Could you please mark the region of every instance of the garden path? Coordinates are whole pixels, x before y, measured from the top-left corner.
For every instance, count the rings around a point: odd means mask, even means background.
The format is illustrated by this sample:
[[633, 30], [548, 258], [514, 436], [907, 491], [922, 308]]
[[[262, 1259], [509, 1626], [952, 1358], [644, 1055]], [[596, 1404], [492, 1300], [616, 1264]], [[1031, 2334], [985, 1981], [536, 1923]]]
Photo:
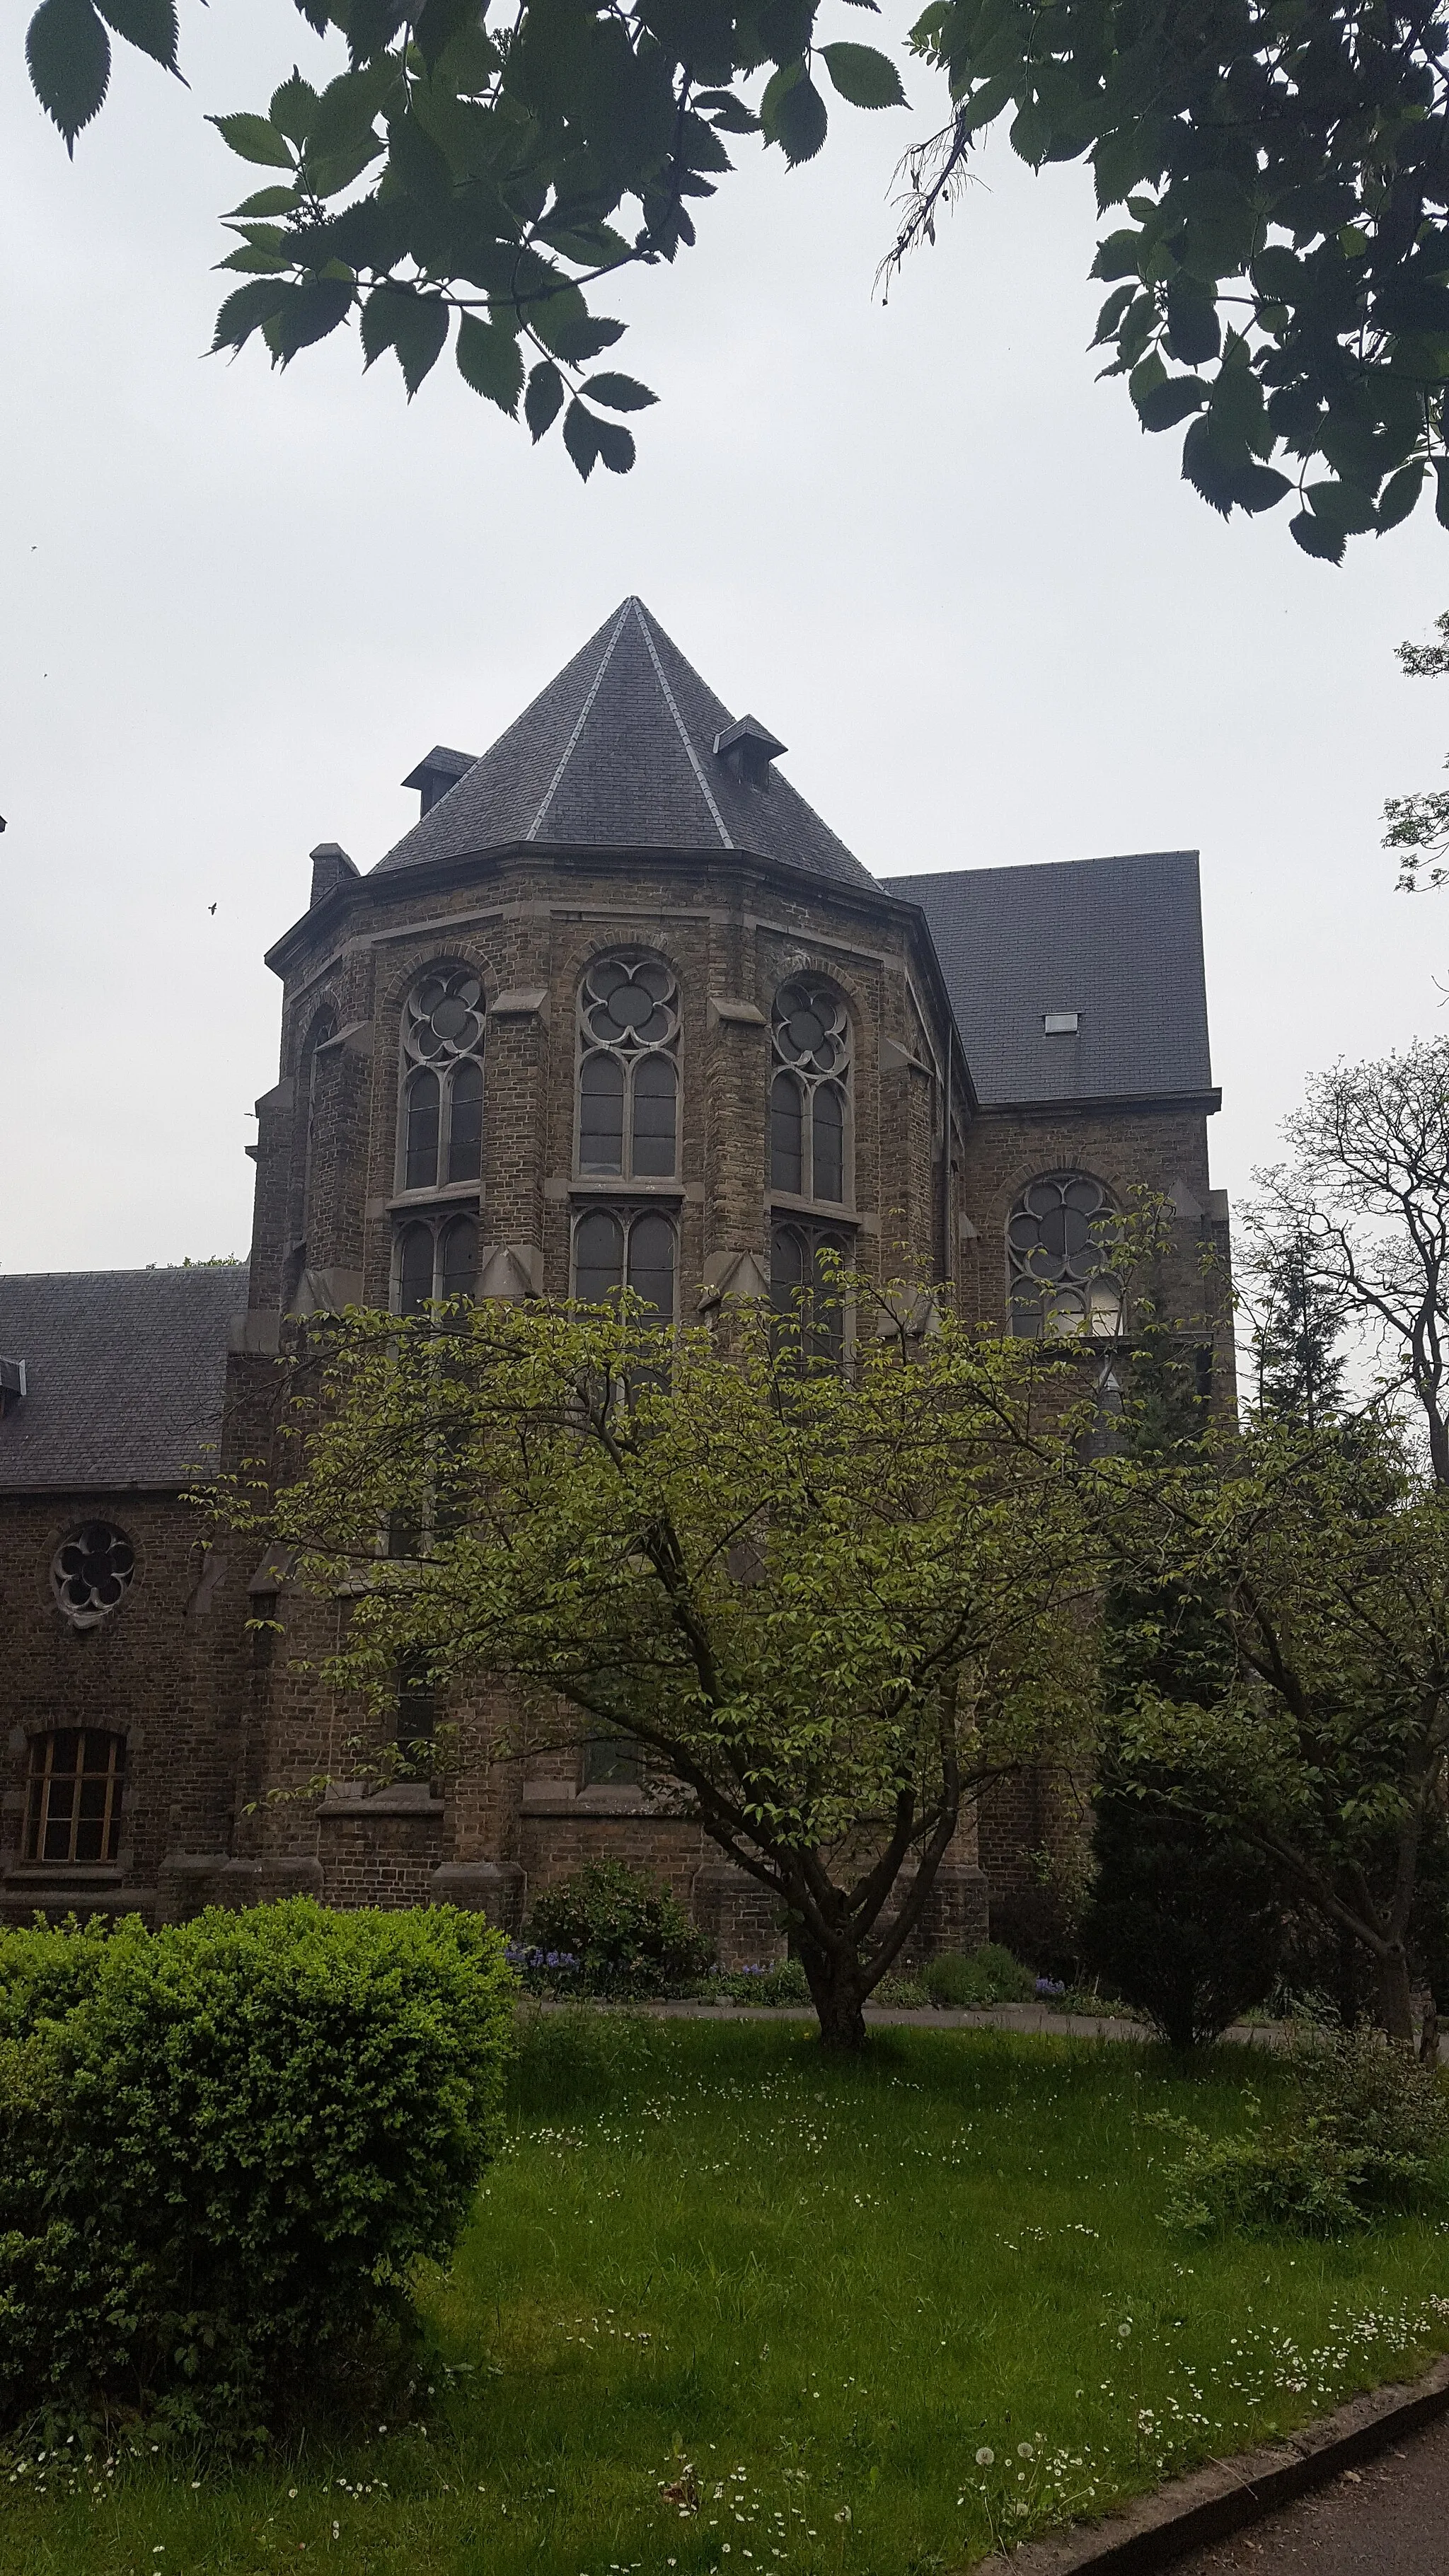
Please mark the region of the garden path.
[[1449, 2421], [1442, 2421], [1250, 2529], [1174, 2563], [1177, 2576], [1444, 2576], [1449, 2569]]

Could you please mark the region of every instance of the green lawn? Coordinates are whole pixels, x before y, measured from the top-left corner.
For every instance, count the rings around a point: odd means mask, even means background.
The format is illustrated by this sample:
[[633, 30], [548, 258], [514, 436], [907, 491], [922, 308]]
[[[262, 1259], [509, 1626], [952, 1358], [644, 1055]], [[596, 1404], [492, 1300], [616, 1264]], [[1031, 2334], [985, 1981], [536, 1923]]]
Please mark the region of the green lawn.
[[1154, 2483], [1163, 2472], [1283, 2428], [1449, 2343], [1449, 2229], [1409, 2218], [1346, 2245], [1183, 2245], [1159, 2223], [1161, 2142], [1141, 2114], [1172, 2106], [1213, 2127], [1240, 2119], [1242, 2085], [1275, 2080], [1261, 2056], [1226, 2052], [1194, 2083], [1153, 2050], [974, 2031], [876, 2033], [864, 2065], [826, 2063], [801, 2024], [673, 2022], [568, 2015], [534, 2024], [518, 2069], [509, 2137], [452, 2274], [424, 2285], [437, 2353], [423, 2419], [339, 2451], [305, 2447], [279, 2466], [232, 2476], [123, 2445], [115, 2463], [31, 2459], [0, 2488], [0, 2571], [11, 2576], [255, 2576], [320, 2564], [337, 2576], [665, 2576], [921, 2576], [986, 2553], [995, 2526], [1019, 2534]]

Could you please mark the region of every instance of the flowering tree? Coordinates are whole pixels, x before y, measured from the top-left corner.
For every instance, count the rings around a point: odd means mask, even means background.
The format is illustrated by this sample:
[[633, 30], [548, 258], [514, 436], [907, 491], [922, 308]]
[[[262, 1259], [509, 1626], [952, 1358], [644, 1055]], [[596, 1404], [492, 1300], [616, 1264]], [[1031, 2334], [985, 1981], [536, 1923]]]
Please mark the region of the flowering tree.
[[299, 1549], [303, 1583], [351, 1598], [346, 1637], [327, 1671], [336, 1684], [390, 1693], [400, 1663], [444, 1689], [487, 1676], [512, 1682], [538, 1736], [632, 1735], [673, 1800], [737, 1866], [774, 1894], [792, 1930], [828, 2044], [859, 2044], [864, 2000], [910, 1939], [968, 1804], [995, 1775], [1068, 1739], [1082, 1718], [1078, 1605], [1091, 1587], [1091, 1555], [1064, 1467], [1071, 1427], [1051, 1389], [1064, 1362], [1023, 1344], [979, 1340], [913, 1295], [881, 1296], [851, 1283], [855, 1336], [841, 1365], [820, 1302], [792, 1328], [745, 1307], [671, 1337], [631, 1297], [608, 1309], [487, 1303], [412, 1320], [354, 1310], [327, 1327], [319, 1354], [298, 1369], [292, 1395], [298, 1469], [267, 1507], [272, 1534]]

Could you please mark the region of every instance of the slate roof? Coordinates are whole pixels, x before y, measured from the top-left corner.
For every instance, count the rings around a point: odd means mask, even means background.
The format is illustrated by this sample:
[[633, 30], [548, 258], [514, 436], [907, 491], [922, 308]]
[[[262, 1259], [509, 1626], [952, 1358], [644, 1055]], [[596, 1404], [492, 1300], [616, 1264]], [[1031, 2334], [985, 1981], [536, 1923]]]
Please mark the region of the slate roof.
[[374, 874], [532, 840], [544, 847], [738, 849], [787, 862], [838, 882], [873, 885], [869, 872], [777, 772], [766, 787], [750, 786], [713, 749], [715, 739], [734, 719], [638, 599], [630, 596], [456, 785], [379, 862]]
[[176, 1489], [213, 1463], [205, 1453], [217, 1439], [221, 1418], [229, 1322], [247, 1301], [246, 1263], [131, 1271], [0, 1275], [0, 1355], [26, 1362], [28, 1393], [0, 1417], [0, 1491]]
[[[1202, 1094], [1212, 1088], [1196, 852], [1170, 852], [888, 878], [883, 890], [921, 906], [935, 943], [980, 1102], [986, 1106]], [[1081, 1016], [1077, 1035], [1045, 1035], [1045, 1014], [1076, 1010]]]

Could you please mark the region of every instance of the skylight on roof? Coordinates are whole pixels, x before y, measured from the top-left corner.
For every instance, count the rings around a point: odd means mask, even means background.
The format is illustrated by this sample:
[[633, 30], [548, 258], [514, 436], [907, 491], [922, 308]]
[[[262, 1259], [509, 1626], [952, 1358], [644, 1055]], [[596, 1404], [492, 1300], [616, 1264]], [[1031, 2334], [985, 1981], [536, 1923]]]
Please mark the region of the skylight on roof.
[[1078, 1034], [1081, 1013], [1076, 1010], [1046, 1011], [1043, 1016], [1044, 1033], [1048, 1035]]

